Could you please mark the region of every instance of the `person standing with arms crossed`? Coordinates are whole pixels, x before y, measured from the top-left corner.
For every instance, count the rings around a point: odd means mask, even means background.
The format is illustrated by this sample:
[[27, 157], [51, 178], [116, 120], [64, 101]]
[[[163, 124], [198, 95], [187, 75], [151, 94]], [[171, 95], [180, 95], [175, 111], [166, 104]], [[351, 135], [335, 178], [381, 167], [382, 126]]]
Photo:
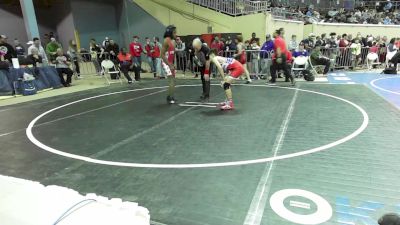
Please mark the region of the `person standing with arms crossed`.
[[164, 34], [164, 40], [161, 51], [162, 67], [167, 77], [169, 86], [168, 88], [168, 92], [167, 101], [169, 104], [174, 104], [176, 101], [174, 96], [175, 94], [175, 80], [176, 72], [174, 64], [175, 52], [175, 43], [174, 41], [177, 35], [176, 28], [174, 25], [169, 25], [166, 29], [166, 30]]

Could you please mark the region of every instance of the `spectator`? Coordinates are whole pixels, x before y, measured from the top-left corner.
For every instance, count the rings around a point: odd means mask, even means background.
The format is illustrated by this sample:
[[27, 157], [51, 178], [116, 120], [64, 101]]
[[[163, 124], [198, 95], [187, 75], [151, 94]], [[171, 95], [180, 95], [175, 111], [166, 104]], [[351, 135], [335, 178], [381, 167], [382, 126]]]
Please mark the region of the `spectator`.
[[91, 59], [95, 68], [97, 75], [101, 75], [102, 74], [102, 70], [100, 64], [101, 66], [101, 60], [102, 62], [101, 56], [104, 50], [98, 45], [97, 44], [95, 39], [91, 39], [90, 42], [90, 51]]
[[[176, 44], [175, 49], [176, 53], [177, 65], [177, 70], [181, 70], [185, 75], [186, 65], [186, 59], [187, 61], [186, 54], [186, 48], [185, 43], [179, 38], [181, 37], [177, 37], [176, 40]], [[217, 44], [219, 47], [218, 43]]]
[[325, 46], [323, 43], [323, 42], [320, 36], [317, 36], [316, 38], [315, 45], [324, 46]]
[[215, 36], [213, 41], [212, 42], [210, 46], [211, 49], [215, 49], [217, 53], [218, 55], [221, 50], [220, 47], [219, 38], [216, 36]]
[[32, 65], [34, 67], [40, 67], [40, 63], [41, 64], [43, 63], [43, 59], [39, 54], [39, 50], [35, 47], [34, 46], [31, 50], [31, 54], [27, 56], [26, 61], [27, 61], [27, 65]]
[[115, 62], [117, 61], [117, 56], [119, 52], [119, 48], [118, 43], [117, 45], [113, 39], [110, 39], [105, 50], [109, 55], [109, 59]]
[[353, 65], [352, 67], [354, 68], [358, 66], [361, 61], [361, 51], [362, 47], [359, 39], [357, 38], [356, 37], [354, 44], [353, 42], [350, 46], [352, 54], [352, 60], [351, 60]]
[[73, 61], [74, 65], [74, 69], [76, 73], [78, 79], [80, 79], [81, 78], [80, 73], [80, 68], [78, 58], [79, 51], [78, 51], [76, 43], [74, 40], [70, 40], [69, 43], [69, 47], [67, 53], [71, 60]]
[[133, 62], [135, 70], [135, 79], [136, 81], [140, 81], [141, 63], [141, 55], [143, 51], [142, 45], [138, 42], [139, 38], [138, 36], [134, 36], [133, 38], [133, 42], [131, 43], [129, 47], [130, 49], [130, 54], [131, 54], [133, 58]]
[[338, 46], [338, 44], [336, 38], [336, 34], [337, 33], [333, 32], [331, 33], [330, 34], [330, 39], [327, 40], [326, 43], [325, 47], [328, 48], [337, 48]]
[[324, 77], [325, 76], [328, 74], [330, 67], [330, 59], [323, 56], [322, 55], [320, 50], [321, 48], [321, 46], [317, 45], [312, 51], [310, 56], [311, 62], [314, 65], [324, 65], [325, 67], [323, 73]]
[[228, 35], [227, 40], [225, 43], [225, 51], [227, 52], [226, 55], [228, 57], [232, 57], [234, 51], [235, 52], [237, 50], [236, 47], [236, 43], [233, 41], [232, 40], [230, 36], [229, 37]]
[[48, 55], [51, 61], [52, 61], [56, 58], [58, 54], [57, 53], [57, 49], [61, 48], [61, 46], [56, 40], [54, 37], [51, 37], [49, 42], [46, 47], [46, 52]]
[[315, 39], [316, 35], [312, 33], [310, 33], [308, 38], [302, 41], [305, 45], [305, 47], [307, 51], [311, 51], [314, 48], [315, 44]]
[[109, 37], [105, 37], [104, 41], [102, 42], [102, 46], [105, 50], [106, 48], [110, 42]]
[[[43, 42], [44, 46], [48, 46], [46, 45], [50, 42], [50, 38], [49, 34], [45, 33], [47, 34], [44, 34], [43, 40], [42, 44]], [[39, 52], [40, 54], [40, 49]]]
[[288, 50], [292, 52], [297, 49], [298, 45], [296, 38], [296, 35], [292, 35], [292, 39], [289, 41]]
[[269, 68], [270, 68], [271, 64], [271, 53], [274, 49], [274, 43], [272, 39], [270, 34], [267, 34], [265, 43], [263, 44], [260, 50], [261, 65], [262, 73], [263, 74], [267, 74], [267, 78], [271, 76]]
[[375, 53], [378, 54], [379, 50], [379, 43], [377, 42], [373, 42], [371, 47], [369, 48], [369, 52]]
[[391, 25], [392, 23], [392, 21], [389, 16], [386, 16], [384, 20], [383, 19], [383, 24], [386, 25]]
[[[74, 72], [70, 69], [71, 63], [70, 58], [65, 54], [61, 48], [58, 48], [56, 51], [56, 56], [54, 61], [52, 62], [56, 65], [56, 69], [59, 75], [61, 83], [66, 87], [72, 86], [71, 85], [71, 80], [73, 73]], [[64, 79], [64, 74], [67, 75], [67, 80]]]
[[390, 0], [388, 0], [388, 3], [384, 6], [384, 10], [387, 11], [391, 11], [392, 7], [393, 7], [393, 5]]
[[251, 43], [250, 47], [252, 51], [251, 57], [252, 63], [252, 69], [251, 67], [252, 72], [254, 75], [253, 79], [258, 79], [259, 77], [259, 59], [260, 47], [257, 43], [257, 40], [253, 39], [252, 43]]
[[251, 36], [250, 43], [253, 43], [254, 39], [257, 43], [257, 45], [260, 45], [260, 40], [257, 36], [256, 38], [256, 34], [254, 31]]
[[325, 47], [327, 39], [326, 34], [327, 33], [323, 33], [322, 35], [321, 33], [321, 39], [322, 45], [320, 46]]
[[39, 39], [40, 38], [35, 37], [34, 39], [33, 37], [33, 43], [28, 49], [28, 55], [34, 54], [32, 52], [32, 51], [34, 48], [38, 49], [38, 55], [42, 57], [43, 63], [47, 63], [48, 61], [46, 53]]
[[219, 41], [219, 49], [221, 49], [221, 56], [224, 56], [225, 44], [225, 39], [223, 38], [222, 37]]
[[121, 50], [118, 55], [117, 57], [118, 59], [121, 71], [124, 75], [128, 81], [128, 84], [132, 84], [133, 82], [133, 81], [129, 74], [129, 70], [132, 69], [133, 66], [132, 61], [132, 56], [128, 53], [127, 52], [125, 48], [121, 48]]
[[23, 44], [22, 46], [17, 38], [15, 40], [14, 38], [14, 43], [15, 51], [18, 57], [19, 56], [24, 56], [25, 54], [25, 47], [24, 49]]
[[309, 56], [309, 54], [305, 48], [305, 46], [303, 42], [302, 41], [299, 45], [298, 49], [295, 50], [293, 54], [294, 59], [295, 58], [300, 56], [304, 56], [305, 57]]
[[4, 58], [4, 61], [8, 61], [10, 63], [12, 62], [12, 58], [16, 58], [17, 56], [16, 52], [15, 51], [14, 47], [7, 43], [7, 36], [5, 35], [0, 35], [0, 51], [1, 51]]
[[158, 37], [154, 37], [153, 39], [154, 45], [154, 51], [152, 56], [153, 60], [153, 64], [155, 69], [154, 76], [156, 78], [165, 78], [162, 73], [161, 64], [161, 50], [162, 46], [160, 42]]
[[146, 43], [144, 47], [144, 52], [146, 55], [146, 59], [150, 67], [151, 71], [151, 73], [154, 73], [154, 77], [156, 77], [155, 72], [154, 63], [153, 63], [154, 45], [155, 44], [150, 41], [150, 38], [146, 37], [145, 40]]

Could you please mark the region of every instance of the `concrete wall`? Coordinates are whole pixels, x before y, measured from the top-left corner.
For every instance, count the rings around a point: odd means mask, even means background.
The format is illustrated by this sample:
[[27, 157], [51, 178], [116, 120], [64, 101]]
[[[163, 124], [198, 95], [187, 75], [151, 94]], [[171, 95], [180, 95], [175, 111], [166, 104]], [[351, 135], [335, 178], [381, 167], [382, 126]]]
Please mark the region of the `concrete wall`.
[[58, 42], [62, 44], [64, 50], [67, 51], [69, 46], [69, 41], [71, 40], [75, 40], [74, 31], [74, 21], [72, 13], [69, 13], [57, 26], [57, 33], [59, 34], [58, 38]]
[[120, 1], [109, 1], [77, 0], [71, 0], [71, 8], [73, 15], [75, 27], [80, 37], [81, 47], [85, 48], [89, 48], [89, 40], [94, 37], [98, 42], [102, 42], [106, 36], [114, 40], [118, 43], [120, 42], [120, 38], [118, 26], [117, 21], [116, 5], [118, 5]]
[[206, 34], [210, 25], [213, 29], [213, 33], [243, 33], [245, 39], [249, 39], [252, 32], [256, 32], [258, 36], [263, 36], [266, 31], [265, 21], [267, 16], [261, 13], [245, 16], [233, 17], [219, 13], [215, 11], [202, 7], [188, 3], [184, 0], [165, 1], [163, 0], [132, 0], [154, 17], [164, 25], [175, 24], [177, 27], [178, 34], [183, 35]]
[[141, 37], [141, 42], [144, 42], [144, 37], [159, 37], [161, 41], [165, 30], [165, 26], [159, 21], [140, 7], [135, 3], [129, 0], [122, 0], [117, 9], [119, 31], [121, 44], [128, 46], [131, 41], [133, 36], [137, 35]]
[[312, 32], [318, 35], [325, 33], [329, 34], [331, 32], [335, 32], [338, 34], [342, 34], [344, 33], [353, 35], [353, 38], [359, 31], [364, 36], [371, 34], [375, 36], [386, 36], [390, 38], [395, 37], [400, 37], [400, 26], [396, 25], [373, 25], [351, 24], [336, 24], [321, 23], [317, 24], [312, 24]]
[[299, 21], [281, 20], [276, 19], [272, 19], [270, 15], [268, 15], [266, 22], [266, 33], [271, 34], [276, 30], [281, 29], [279, 28], [284, 28], [285, 32], [285, 36], [284, 34], [286, 40], [290, 40], [292, 35], [296, 35], [298, 41], [302, 40], [304, 35], [303, 33], [304, 29], [304, 23]]
[[[0, 33], [7, 35], [9, 39], [9, 43], [13, 44], [12, 43], [15, 38], [17, 38], [23, 43], [27, 43], [28, 39], [25, 27], [21, 9], [19, 6], [11, 6], [1, 5], [0, 10]], [[55, 28], [50, 27], [41, 21], [38, 20], [39, 31], [42, 37], [46, 33], [50, 32], [55, 30]]]

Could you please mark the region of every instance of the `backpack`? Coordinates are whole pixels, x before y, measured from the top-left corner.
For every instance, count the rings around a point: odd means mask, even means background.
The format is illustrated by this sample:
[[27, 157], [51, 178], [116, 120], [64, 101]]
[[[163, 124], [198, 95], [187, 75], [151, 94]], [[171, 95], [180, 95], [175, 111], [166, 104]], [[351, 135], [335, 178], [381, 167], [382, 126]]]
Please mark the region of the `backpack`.
[[22, 80], [17, 80], [19, 81], [14, 82], [14, 88], [16, 93], [14, 94], [21, 94], [25, 96], [29, 95], [33, 95], [37, 93], [37, 90], [33, 80], [26, 81]]
[[382, 72], [381, 74], [397, 74], [397, 68], [393, 67], [387, 67], [389, 68], [385, 68]]

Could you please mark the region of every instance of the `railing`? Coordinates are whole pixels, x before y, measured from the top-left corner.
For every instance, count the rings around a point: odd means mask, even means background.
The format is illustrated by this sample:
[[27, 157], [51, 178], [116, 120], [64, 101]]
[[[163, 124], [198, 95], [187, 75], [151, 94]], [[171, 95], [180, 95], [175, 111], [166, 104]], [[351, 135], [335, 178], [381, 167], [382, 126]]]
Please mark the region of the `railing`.
[[268, 11], [270, 6], [270, 0], [251, 1], [253, 0], [187, 0], [188, 2], [208, 8], [223, 13], [233, 16], [236, 16]]
[[[362, 6], [368, 8], [373, 9], [379, 6], [380, 7], [384, 8], [388, 3], [388, 1], [361, 1], [357, 4], [360, 6]], [[395, 10], [400, 9], [400, 1], [392, 1], [394, 0], [390, 1], [392, 5], [392, 8], [390, 9]]]
[[[331, 60], [331, 67], [335, 69], [371, 69], [371, 64], [380, 64], [384, 65], [386, 61], [387, 48], [378, 48], [376, 55], [376, 60], [369, 59], [370, 47], [363, 47], [360, 54], [356, 55], [352, 48], [347, 47], [345, 48], [321, 48], [321, 55]], [[251, 76], [256, 77], [264, 77], [270, 75], [271, 56], [274, 53], [260, 50], [246, 50], [246, 66]], [[90, 53], [83, 53], [78, 55], [78, 60], [81, 74], [101, 74], [101, 69], [100, 65], [102, 60], [107, 59], [115, 60], [112, 56], [106, 54], [101, 57], [94, 58]], [[187, 76], [200, 75], [199, 67], [195, 63], [193, 59], [193, 55], [183, 50], [182, 54], [177, 52], [175, 56], [175, 67], [179, 73]], [[146, 56], [142, 56], [142, 68], [147, 72], [157, 73], [159, 75], [160, 72], [159, 61], [153, 59], [148, 60]], [[219, 55], [226, 57], [232, 58], [236, 52], [232, 51], [220, 51]], [[217, 73], [215, 67], [211, 64], [211, 73], [216, 76]]]
[[285, 19], [292, 20], [303, 21], [307, 18], [311, 18], [297, 12], [293, 12], [285, 8], [279, 7], [273, 7], [275, 8], [271, 8], [271, 13], [274, 19]]

